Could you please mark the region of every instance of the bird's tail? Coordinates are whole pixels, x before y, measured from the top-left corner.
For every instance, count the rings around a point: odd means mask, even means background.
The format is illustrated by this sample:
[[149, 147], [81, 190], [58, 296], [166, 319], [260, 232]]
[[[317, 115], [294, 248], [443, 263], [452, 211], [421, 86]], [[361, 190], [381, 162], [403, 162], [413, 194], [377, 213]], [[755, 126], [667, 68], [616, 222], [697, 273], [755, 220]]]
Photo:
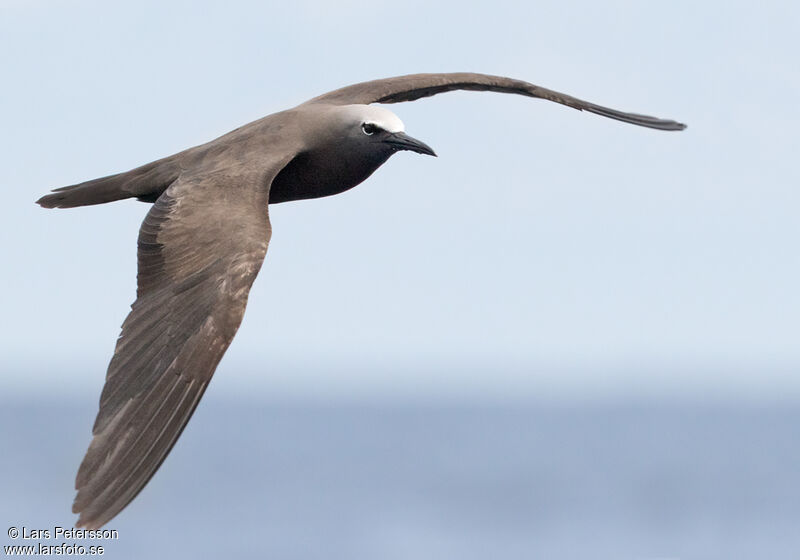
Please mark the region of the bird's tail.
[[54, 189], [51, 193], [40, 198], [36, 203], [45, 208], [69, 208], [81, 206], [100, 204], [134, 197], [147, 202], [154, 202], [160, 195], [180, 174], [180, 167], [174, 156], [144, 165], [130, 171], [96, 179], [70, 186]]

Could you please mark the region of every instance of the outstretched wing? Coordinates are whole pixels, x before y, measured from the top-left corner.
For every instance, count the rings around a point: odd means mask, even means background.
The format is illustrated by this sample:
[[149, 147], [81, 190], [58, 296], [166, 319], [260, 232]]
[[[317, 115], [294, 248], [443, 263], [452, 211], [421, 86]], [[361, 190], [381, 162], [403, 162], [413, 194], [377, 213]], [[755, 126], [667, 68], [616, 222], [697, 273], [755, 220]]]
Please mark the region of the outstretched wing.
[[449, 91], [458, 90], [488, 91], [517, 94], [544, 99], [632, 124], [663, 130], [683, 130], [687, 125], [674, 121], [632, 113], [623, 112], [584, 101], [571, 96], [522, 81], [504, 77], [473, 73], [435, 73], [431, 74], [416, 74], [364, 82], [338, 89], [312, 99], [307, 103], [324, 103], [337, 105], [381, 103], [393, 103], [411, 101]]
[[177, 440], [205, 390], [216, 367], [233, 338], [242, 319], [250, 288], [264, 260], [271, 231], [267, 212], [270, 182], [291, 157], [277, 157], [266, 171], [227, 172], [218, 170], [199, 177], [177, 179], [157, 200], [141, 226], [138, 243], [138, 295], [124, 324], [109, 366], [90, 445], [77, 474], [73, 512], [80, 513], [77, 527], [98, 528], [119, 513], [149, 481]]

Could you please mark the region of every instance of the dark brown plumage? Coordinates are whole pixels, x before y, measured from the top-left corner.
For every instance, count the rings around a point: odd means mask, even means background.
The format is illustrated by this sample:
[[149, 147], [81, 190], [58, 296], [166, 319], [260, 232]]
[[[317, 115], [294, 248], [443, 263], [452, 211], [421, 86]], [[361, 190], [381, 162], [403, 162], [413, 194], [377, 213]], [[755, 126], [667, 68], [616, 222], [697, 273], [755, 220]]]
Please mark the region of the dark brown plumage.
[[518, 80], [481, 74], [459, 73], [451, 74], [419, 74], [360, 83], [327, 93], [289, 110], [267, 116], [212, 141], [129, 171], [56, 190], [37, 201], [45, 208], [68, 208], [132, 198], [154, 203], [139, 230], [137, 298], [124, 324], [109, 367], [90, 446], [77, 474], [74, 513], [81, 513], [76, 525], [95, 529], [111, 520], [138, 494], [162, 463], [191, 416], [242, 320], [249, 291], [265, 257], [271, 232], [267, 204], [336, 194], [359, 184], [396, 152], [404, 149], [435, 156], [428, 146], [404, 134], [400, 120], [386, 110], [366, 105], [410, 101], [452, 90], [496, 91], [541, 98], [625, 122], [661, 130], [681, 130], [686, 126], [674, 121], [612, 110]]

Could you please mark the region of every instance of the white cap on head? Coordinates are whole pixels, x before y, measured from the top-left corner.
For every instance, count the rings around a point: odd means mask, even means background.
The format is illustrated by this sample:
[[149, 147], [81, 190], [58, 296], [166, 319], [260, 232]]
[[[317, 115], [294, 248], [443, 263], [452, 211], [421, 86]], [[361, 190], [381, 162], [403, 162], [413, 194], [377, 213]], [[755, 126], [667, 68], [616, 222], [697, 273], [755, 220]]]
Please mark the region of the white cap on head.
[[403, 122], [392, 112], [380, 106], [357, 104], [341, 106], [343, 113], [356, 120], [366, 123], [374, 124], [391, 133], [404, 132], [405, 128]]

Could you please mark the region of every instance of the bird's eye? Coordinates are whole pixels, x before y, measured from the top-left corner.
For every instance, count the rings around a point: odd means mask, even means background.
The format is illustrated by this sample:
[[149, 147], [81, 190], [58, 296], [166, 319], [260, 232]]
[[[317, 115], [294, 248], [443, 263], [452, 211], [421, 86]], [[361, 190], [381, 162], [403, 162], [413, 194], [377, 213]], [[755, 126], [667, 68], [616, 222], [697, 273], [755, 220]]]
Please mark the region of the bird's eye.
[[361, 128], [362, 128], [363, 133], [367, 135], [371, 135], [380, 130], [380, 128], [376, 125], [372, 123], [363, 123]]

